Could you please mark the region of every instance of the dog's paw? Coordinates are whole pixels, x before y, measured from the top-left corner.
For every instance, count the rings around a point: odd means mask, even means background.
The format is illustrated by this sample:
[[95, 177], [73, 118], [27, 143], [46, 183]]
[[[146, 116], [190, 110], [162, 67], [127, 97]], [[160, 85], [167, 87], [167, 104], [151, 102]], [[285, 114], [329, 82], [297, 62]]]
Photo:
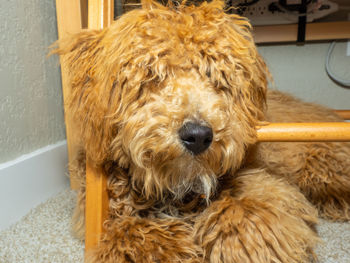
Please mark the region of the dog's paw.
[[205, 259], [212, 263], [224, 262], [229, 263], [265, 263], [270, 262], [297, 263], [310, 262], [314, 256], [312, 250], [319, 240], [312, 227], [317, 221], [317, 212], [306, 200], [303, 195], [294, 188], [280, 181], [256, 175], [252, 178], [247, 177], [236, 185], [242, 192], [235, 195], [231, 192], [212, 203], [210, 207], [198, 218], [195, 227], [195, 241], [203, 247]]
[[151, 220], [129, 217], [110, 222], [107, 228], [107, 232], [97, 248], [89, 253], [88, 262], [101, 262], [106, 263], [110, 262], [117, 263], [160, 263], [164, 262], [177, 263], [201, 263], [201, 249], [194, 244], [191, 233], [191, 228], [187, 225], [180, 221], [168, 220]]
[[277, 208], [250, 200], [233, 201], [228, 198], [220, 201], [220, 209], [213, 213], [205, 215], [200, 222], [202, 226], [198, 226], [197, 241], [203, 246], [206, 259], [212, 263], [217, 263], [221, 262], [230, 263], [250, 262], [259, 263], [275, 262], [296, 263], [309, 262], [312, 257], [312, 248], [316, 243], [318, 238], [306, 222], [299, 218], [286, 212], [282, 212]]

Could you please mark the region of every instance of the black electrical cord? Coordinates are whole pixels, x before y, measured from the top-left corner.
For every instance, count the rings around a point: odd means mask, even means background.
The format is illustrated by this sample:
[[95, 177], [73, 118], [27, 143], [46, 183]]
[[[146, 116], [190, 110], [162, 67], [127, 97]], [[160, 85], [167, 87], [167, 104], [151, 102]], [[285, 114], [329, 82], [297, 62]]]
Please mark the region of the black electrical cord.
[[336, 43], [337, 42], [332, 42], [329, 48], [327, 53], [325, 67], [326, 67], [326, 71], [330, 78], [336, 82], [337, 83], [345, 87], [350, 87], [350, 80], [348, 80], [341, 78], [334, 74], [332, 70], [331, 71], [330, 62], [330, 58]]

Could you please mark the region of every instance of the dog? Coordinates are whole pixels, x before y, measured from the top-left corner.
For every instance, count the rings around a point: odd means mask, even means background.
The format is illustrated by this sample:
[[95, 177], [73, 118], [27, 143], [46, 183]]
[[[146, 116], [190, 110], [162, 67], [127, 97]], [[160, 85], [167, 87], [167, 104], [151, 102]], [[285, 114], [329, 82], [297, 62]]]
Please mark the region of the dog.
[[74, 227], [79, 236], [83, 236], [84, 220], [84, 162], [87, 157], [108, 176], [109, 216], [105, 224], [105, 232], [98, 247], [89, 254], [89, 262], [212, 262], [238, 263], [245, 262], [309, 262], [316, 259], [313, 250], [320, 240], [314, 229], [319, 216], [327, 219], [345, 221], [350, 219], [350, 143], [257, 143], [256, 126], [268, 122], [297, 122], [342, 121], [334, 112], [321, 106], [303, 102], [286, 94], [268, 89], [270, 74], [254, 43], [249, 22], [240, 16], [225, 13], [225, 3], [220, 0], [193, 5], [169, 3], [165, 6], [149, 0], [143, 0], [142, 8], [125, 13], [108, 28], [101, 30], [87, 30], [57, 43], [52, 52], [63, 55], [69, 66], [71, 90], [68, 105], [78, 127], [82, 141], [82, 151], [73, 172], [81, 182]]

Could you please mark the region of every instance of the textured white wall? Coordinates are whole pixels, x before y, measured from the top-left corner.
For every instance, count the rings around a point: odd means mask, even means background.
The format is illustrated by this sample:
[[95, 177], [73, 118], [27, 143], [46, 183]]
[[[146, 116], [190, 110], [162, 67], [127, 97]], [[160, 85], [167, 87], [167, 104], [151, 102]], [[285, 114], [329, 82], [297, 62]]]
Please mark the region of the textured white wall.
[[[294, 44], [282, 45], [262, 46], [258, 47], [260, 53], [264, 58], [273, 76], [275, 83], [275, 88], [292, 94], [307, 101], [319, 103], [337, 109], [350, 109], [350, 88], [345, 88], [338, 85], [329, 78], [325, 70], [325, 62], [326, 56], [330, 43], [308, 43], [302, 46], [298, 46]], [[350, 57], [346, 55], [346, 42], [341, 42], [336, 44], [334, 51], [331, 57], [330, 64], [334, 72], [344, 79], [350, 80]]]
[[49, 45], [57, 39], [55, 7], [55, 1], [49, 0], [36, 0], [24, 1], [18, 0], [8, 1], [0, 0], [0, 7], [0, 163], [13, 159], [23, 154], [28, 153], [45, 146], [63, 140], [65, 136], [60, 75], [58, 61], [55, 57], [46, 58]]

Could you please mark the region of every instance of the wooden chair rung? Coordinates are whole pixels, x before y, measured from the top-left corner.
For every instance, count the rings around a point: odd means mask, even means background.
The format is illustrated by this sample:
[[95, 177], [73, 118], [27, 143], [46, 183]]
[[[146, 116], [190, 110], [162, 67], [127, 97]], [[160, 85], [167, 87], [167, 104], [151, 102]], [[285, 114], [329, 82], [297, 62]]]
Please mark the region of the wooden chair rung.
[[258, 141], [263, 142], [304, 142], [327, 141], [350, 141], [350, 123], [342, 122], [329, 122], [327, 123], [271, 123], [265, 126], [261, 126], [257, 127], [257, 133]]

